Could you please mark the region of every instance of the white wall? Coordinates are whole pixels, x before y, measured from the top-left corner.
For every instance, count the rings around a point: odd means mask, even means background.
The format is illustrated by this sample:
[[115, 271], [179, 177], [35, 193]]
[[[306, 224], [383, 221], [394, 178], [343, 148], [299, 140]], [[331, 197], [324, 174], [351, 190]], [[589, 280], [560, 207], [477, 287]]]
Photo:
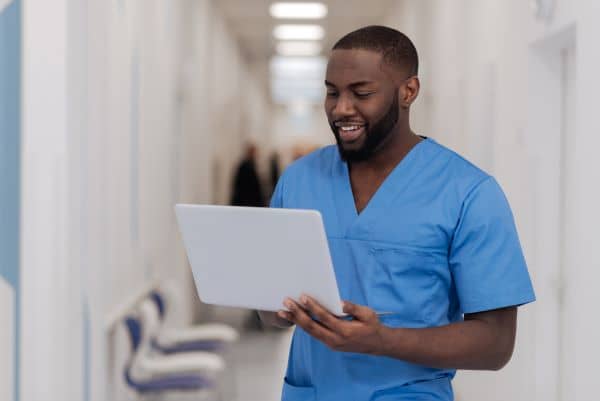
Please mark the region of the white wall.
[[600, 12], [600, 3], [583, 0], [576, 2], [577, 41], [575, 70], [577, 75], [576, 92], [574, 106], [576, 115], [574, 136], [568, 140], [572, 146], [568, 158], [568, 179], [572, 186], [567, 203], [567, 209], [565, 241], [565, 264], [568, 269], [568, 278], [564, 284], [565, 289], [564, 298], [565, 332], [563, 356], [565, 378], [563, 391], [577, 400], [591, 399], [597, 396], [595, 369], [600, 358], [600, 347], [597, 342], [600, 337], [600, 321], [594, 318], [597, 313], [597, 307], [600, 303], [600, 294], [597, 289], [600, 267], [600, 253], [598, 245], [598, 235], [596, 227], [600, 224], [600, 190], [597, 183], [600, 182], [600, 169], [596, 150], [600, 145], [600, 116], [597, 110], [597, 95], [600, 90], [600, 84], [597, 73], [600, 68], [600, 50], [597, 44], [597, 39], [600, 35], [600, 27], [596, 21]]
[[[599, 70], [600, 50], [594, 43], [600, 32], [596, 22], [600, 9], [596, 2], [557, 0], [551, 20], [537, 20], [528, 4], [517, 0], [464, 0], [449, 2], [438, 0], [405, 0], [399, 4], [386, 23], [403, 31], [413, 38], [421, 56], [423, 91], [413, 110], [415, 127], [462, 153], [497, 177], [511, 202], [539, 301], [520, 310], [517, 347], [512, 362], [501, 372], [460, 372], [456, 380], [457, 400], [540, 400], [588, 401], [596, 398], [594, 368], [600, 352], [595, 339], [600, 337], [600, 324], [589, 318], [600, 299], [594, 285], [600, 274], [600, 256], [594, 243], [598, 236], [592, 229], [600, 223], [599, 198], [600, 167], [594, 152], [600, 144], [599, 131], [600, 119], [594, 109], [600, 81], [593, 71]], [[561, 50], [571, 48], [571, 68], [561, 64]]]
[[14, 327], [15, 318], [14, 314], [15, 306], [15, 298], [14, 289], [0, 276], [0, 326], [3, 330], [0, 330], [0, 399], [9, 401], [14, 399], [14, 379], [15, 375], [14, 368], [15, 345]]
[[[115, 396], [112, 379], [121, 375], [121, 369], [113, 371], [115, 359], [126, 350], [112, 350], [111, 338], [107, 337], [109, 319], [124, 306], [132, 296], [155, 281], [176, 280], [187, 301], [178, 311], [177, 321], [190, 321], [195, 311], [195, 296], [174, 219], [173, 205], [178, 202], [212, 202], [214, 187], [224, 188], [219, 200], [226, 199], [230, 172], [242, 147], [240, 124], [235, 120], [246, 112], [252, 115], [251, 125], [259, 132], [270, 121], [264, 95], [250, 75], [221, 17], [210, 0], [70, 1], [47, 2], [32, 0], [24, 5], [23, 186], [23, 283], [23, 358], [21, 384], [24, 400], [105, 400]], [[225, 172], [214, 183], [213, 160], [218, 156]], [[236, 100], [244, 94], [253, 100], [252, 108]]]
[[67, 54], [66, 47], [67, 39], [66, 0], [50, 3], [23, 2], [23, 37], [22, 170], [22, 182], [21, 287], [22, 311], [21, 372], [26, 374], [21, 376], [21, 400], [42, 399], [44, 394], [59, 394], [70, 400], [70, 390], [80, 388], [80, 380], [67, 388], [68, 378], [72, 372], [75, 378], [80, 378], [75, 369], [69, 369], [68, 356], [77, 354], [77, 350], [71, 351], [72, 340], [78, 336], [67, 328], [71, 321], [76, 324], [78, 316], [71, 316], [72, 293], [68, 291], [72, 273], [78, 272], [68, 262], [68, 241], [67, 214], [69, 210], [67, 179], [68, 164], [67, 113]]

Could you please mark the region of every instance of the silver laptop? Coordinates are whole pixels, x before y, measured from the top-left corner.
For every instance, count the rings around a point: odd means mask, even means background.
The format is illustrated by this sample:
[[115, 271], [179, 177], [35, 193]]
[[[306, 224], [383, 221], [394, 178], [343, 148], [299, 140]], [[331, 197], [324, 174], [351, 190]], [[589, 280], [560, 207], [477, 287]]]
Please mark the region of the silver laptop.
[[343, 316], [342, 306], [321, 216], [317, 210], [302, 210], [178, 204], [175, 209], [180, 230], [191, 267], [199, 297], [204, 303], [271, 311], [285, 309], [282, 303], [287, 296], [297, 300], [303, 293], [313, 297], [335, 315]]

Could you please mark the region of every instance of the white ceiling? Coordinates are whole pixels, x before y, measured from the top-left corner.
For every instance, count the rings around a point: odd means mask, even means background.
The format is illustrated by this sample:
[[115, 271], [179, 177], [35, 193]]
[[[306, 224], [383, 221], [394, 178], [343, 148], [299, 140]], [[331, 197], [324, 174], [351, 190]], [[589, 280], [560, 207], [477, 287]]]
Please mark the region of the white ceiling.
[[276, 0], [217, 0], [216, 3], [227, 22], [227, 26], [237, 39], [241, 52], [264, 86], [268, 85], [268, 61], [275, 53], [275, 46], [277, 42], [272, 35], [273, 28], [280, 23], [319, 24], [325, 28], [325, 38], [321, 41], [323, 45], [323, 54], [327, 55], [329, 50], [337, 40], [349, 32], [360, 27], [373, 24], [380, 24], [384, 21], [386, 14], [398, 0], [325, 0], [321, 1], [328, 6], [328, 14], [325, 18], [318, 20], [276, 20], [269, 15], [269, 6]]
[[325, 52], [340, 38], [347, 33], [357, 28], [372, 24], [380, 24], [384, 20], [386, 13], [396, 1], [392, 0], [334, 0], [320, 1], [328, 6], [328, 15], [320, 20], [276, 20], [269, 15], [269, 7], [273, 1], [269, 0], [220, 0], [216, 2], [228, 23], [228, 27], [235, 35], [240, 44], [240, 48], [248, 61], [253, 62], [259, 59], [267, 59], [273, 54], [276, 42], [272, 35], [272, 31], [275, 25], [283, 23], [318, 23], [326, 29], [326, 35], [323, 43]]

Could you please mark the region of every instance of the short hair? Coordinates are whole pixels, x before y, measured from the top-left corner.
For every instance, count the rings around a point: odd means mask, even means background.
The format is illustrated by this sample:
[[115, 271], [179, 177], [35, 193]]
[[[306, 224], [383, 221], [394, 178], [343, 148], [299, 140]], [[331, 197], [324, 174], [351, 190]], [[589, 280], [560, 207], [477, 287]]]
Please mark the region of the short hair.
[[333, 46], [332, 50], [341, 49], [358, 49], [369, 50], [381, 53], [385, 62], [400, 69], [407, 69], [410, 74], [414, 75], [418, 75], [418, 56], [417, 51], [413, 43], [406, 35], [401, 32], [391, 28], [383, 26], [372, 25], [364, 27], [349, 33], [343, 37]]

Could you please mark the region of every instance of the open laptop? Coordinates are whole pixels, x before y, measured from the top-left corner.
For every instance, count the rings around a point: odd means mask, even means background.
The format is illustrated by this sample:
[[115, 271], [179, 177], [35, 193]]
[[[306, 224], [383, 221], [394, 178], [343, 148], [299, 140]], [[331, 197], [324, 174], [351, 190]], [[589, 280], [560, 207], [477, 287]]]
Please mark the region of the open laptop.
[[271, 311], [284, 310], [283, 301], [287, 297], [298, 300], [301, 294], [308, 294], [338, 317], [344, 314], [321, 216], [318, 211], [310, 210], [275, 209], [264, 208], [177, 204], [174, 209], [192, 270], [199, 297], [204, 303]]

